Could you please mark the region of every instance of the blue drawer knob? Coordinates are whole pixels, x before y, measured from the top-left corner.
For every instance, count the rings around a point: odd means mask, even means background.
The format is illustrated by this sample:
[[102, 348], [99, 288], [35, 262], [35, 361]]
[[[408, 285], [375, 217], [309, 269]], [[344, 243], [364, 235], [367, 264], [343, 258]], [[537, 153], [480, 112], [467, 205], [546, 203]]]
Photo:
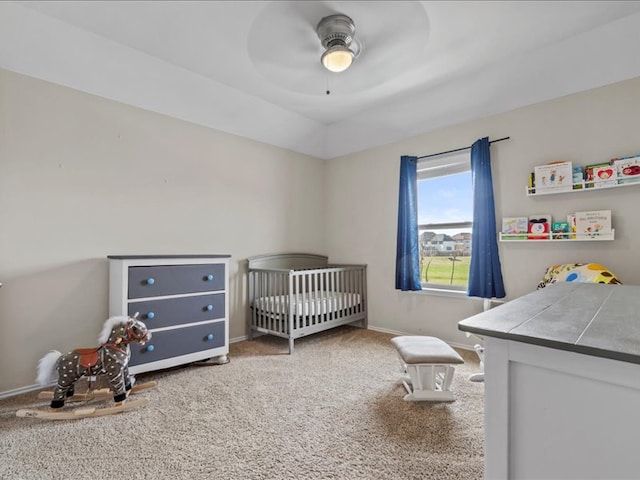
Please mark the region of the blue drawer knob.
[[210, 341], [214, 339], [214, 335], [211, 333], [209, 333], [206, 337], [207, 340]]
[[153, 344], [150, 344], [146, 346], [145, 350], [148, 352], [152, 352], [156, 349], [155, 348]]
[[206, 310], [208, 311], [212, 311], [213, 309], [213, 305], [210, 304], [206, 306]]
[[149, 312], [146, 314], [146, 318], [149, 319], [153, 319], [155, 317], [155, 313], [153, 312]]
[[206, 281], [212, 281], [214, 277], [212, 274], [208, 274], [205, 278]]
[[146, 284], [149, 285], [153, 285], [155, 282], [154, 278], [149, 278], [146, 280]]

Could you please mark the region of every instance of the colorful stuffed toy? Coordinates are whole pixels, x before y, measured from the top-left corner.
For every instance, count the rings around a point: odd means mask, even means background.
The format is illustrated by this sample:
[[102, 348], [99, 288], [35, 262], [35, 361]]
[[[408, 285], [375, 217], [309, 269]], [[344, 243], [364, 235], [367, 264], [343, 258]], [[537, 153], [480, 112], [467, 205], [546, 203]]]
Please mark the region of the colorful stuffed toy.
[[622, 284], [622, 282], [608, 269], [602, 265], [594, 263], [575, 263], [571, 264], [555, 265], [548, 268], [537, 288], [540, 289], [550, 284], [558, 282], [574, 282], [591, 283], [614, 284]]

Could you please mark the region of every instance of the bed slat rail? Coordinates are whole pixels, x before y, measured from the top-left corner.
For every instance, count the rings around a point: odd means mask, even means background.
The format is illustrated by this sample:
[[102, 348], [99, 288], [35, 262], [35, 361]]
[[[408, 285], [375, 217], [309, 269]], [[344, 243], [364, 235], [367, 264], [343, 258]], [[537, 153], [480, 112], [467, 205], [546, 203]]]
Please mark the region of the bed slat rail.
[[287, 290], [289, 286], [289, 271], [251, 271], [249, 277], [249, 284], [250, 298], [252, 302], [251, 315], [251, 325], [260, 331], [267, 333], [277, 333], [283, 336], [288, 335], [287, 323], [289, 310], [287, 303]]
[[291, 301], [292, 308], [297, 304], [310, 305], [309, 312], [290, 310], [291, 315], [294, 320], [294, 328], [298, 329], [313, 325], [317, 325], [350, 316], [366, 313], [366, 266], [349, 266], [345, 268], [334, 268], [292, 271], [290, 275], [294, 278]]

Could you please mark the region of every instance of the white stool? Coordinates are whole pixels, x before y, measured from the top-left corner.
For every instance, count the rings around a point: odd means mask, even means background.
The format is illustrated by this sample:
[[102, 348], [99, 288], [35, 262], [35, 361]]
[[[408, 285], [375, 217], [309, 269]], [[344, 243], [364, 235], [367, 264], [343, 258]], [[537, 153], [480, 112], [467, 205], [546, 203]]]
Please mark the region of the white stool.
[[463, 359], [456, 351], [443, 341], [435, 337], [423, 336], [398, 336], [390, 340], [397, 350], [401, 363], [403, 372], [408, 374], [409, 378], [401, 381], [408, 393], [403, 398], [407, 401], [455, 401], [450, 388], [455, 368], [451, 365], [464, 363]]

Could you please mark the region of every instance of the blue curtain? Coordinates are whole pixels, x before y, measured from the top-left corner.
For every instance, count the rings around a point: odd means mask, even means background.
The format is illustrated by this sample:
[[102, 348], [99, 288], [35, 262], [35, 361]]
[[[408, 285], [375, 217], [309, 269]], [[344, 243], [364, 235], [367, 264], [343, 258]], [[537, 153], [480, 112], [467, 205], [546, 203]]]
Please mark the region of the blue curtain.
[[467, 293], [469, 296], [485, 298], [505, 298], [505, 293], [498, 250], [493, 188], [491, 169], [489, 139], [485, 137], [475, 142], [471, 148], [471, 165], [473, 196], [473, 220], [470, 269]]
[[395, 288], [404, 291], [410, 291], [421, 290], [419, 247], [417, 213], [417, 157], [407, 156], [402, 156], [400, 168], [399, 198], [397, 240], [396, 271]]

